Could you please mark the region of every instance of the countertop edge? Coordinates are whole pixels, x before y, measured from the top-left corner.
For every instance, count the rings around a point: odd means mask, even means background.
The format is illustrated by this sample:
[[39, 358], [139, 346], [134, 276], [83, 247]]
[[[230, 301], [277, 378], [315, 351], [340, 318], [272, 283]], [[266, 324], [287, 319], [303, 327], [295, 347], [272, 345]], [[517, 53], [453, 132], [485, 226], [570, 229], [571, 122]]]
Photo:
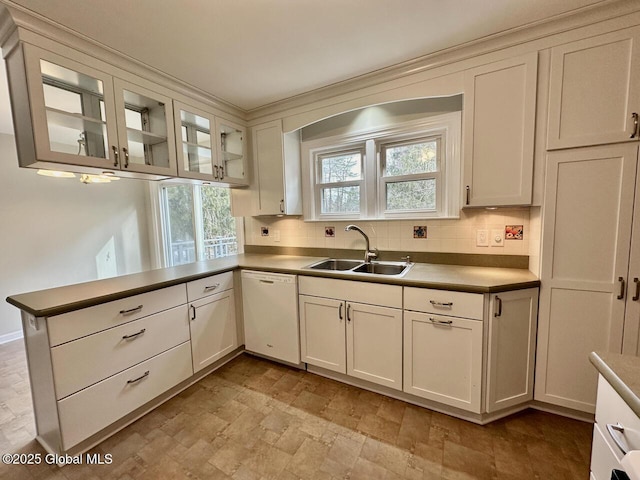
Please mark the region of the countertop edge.
[[[265, 265], [260, 261], [242, 255], [227, 263], [218, 267], [213, 266], [205, 270], [151, 282], [101, 295], [91, 296], [81, 300], [58, 304], [54, 306], [43, 308], [35, 308], [22, 298], [37, 292], [13, 295], [6, 298], [6, 302], [35, 317], [51, 317], [129, 297], [185, 283], [218, 274], [236, 270], [252, 270], [338, 279], [343, 280], [443, 290], [471, 293], [488, 294], [539, 287], [541, 280], [527, 280], [491, 285], [475, 285], [451, 282], [433, 282], [403, 277], [392, 277], [377, 275], [370, 276], [347, 274], [338, 272], [311, 270], [303, 266], [274, 266], [273, 263]], [[73, 285], [57, 288], [73, 288]], [[474, 267], [478, 268], [491, 268], [489, 267]]]
[[612, 387], [622, 398], [633, 411], [637, 415], [640, 417], [640, 399], [602, 358], [595, 352], [590, 352], [589, 357], [590, 361], [601, 375], [605, 378]]

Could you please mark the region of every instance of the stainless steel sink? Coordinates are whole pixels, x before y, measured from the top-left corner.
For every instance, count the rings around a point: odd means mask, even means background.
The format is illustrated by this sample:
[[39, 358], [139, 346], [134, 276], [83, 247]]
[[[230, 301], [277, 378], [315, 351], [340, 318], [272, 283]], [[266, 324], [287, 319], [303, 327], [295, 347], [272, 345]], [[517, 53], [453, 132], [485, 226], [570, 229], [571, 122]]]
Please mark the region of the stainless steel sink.
[[363, 274], [371, 274], [391, 276], [400, 276], [405, 274], [413, 264], [404, 262], [393, 262], [379, 261], [368, 263], [357, 260], [333, 259], [327, 259], [308, 266], [307, 268], [318, 270], [325, 270], [349, 272]]
[[372, 262], [367, 264], [363, 264], [358, 267], [351, 270], [356, 273], [363, 273], [383, 275], [400, 275], [406, 272], [410, 268], [412, 264], [401, 263], [397, 262]]
[[345, 271], [350, 270], [363, 264], [364, 262], [357, 260], [333, 259], [329, 259], [311, 265], [306, 268], [322, 270]]

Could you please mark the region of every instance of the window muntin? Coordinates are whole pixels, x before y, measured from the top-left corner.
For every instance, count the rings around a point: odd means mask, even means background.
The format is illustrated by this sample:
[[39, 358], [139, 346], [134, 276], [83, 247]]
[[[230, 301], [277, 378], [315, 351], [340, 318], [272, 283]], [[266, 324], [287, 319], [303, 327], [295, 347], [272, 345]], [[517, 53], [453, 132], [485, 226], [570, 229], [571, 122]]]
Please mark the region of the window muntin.
[[331, 216], [359, 213], [361, 209], [362, 197], [363, 165], [364, 153], [363, 149], [347, 149], [338, 151], [320, 153], [316, 158], [316, 201], [320, 208], [320, 214]]

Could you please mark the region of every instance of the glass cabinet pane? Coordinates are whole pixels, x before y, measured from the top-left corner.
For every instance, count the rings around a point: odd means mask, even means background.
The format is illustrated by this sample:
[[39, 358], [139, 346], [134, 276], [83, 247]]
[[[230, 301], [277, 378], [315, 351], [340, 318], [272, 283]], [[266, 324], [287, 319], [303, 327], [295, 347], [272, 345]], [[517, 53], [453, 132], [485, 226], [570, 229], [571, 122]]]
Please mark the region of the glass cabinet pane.
[[211, 121], [207, 118], [185, 110], [180, 110], [180, 115], [182, 138], [182, 170], [189, 172], [213, 175], [212, 149], [211, 138]]
[[40, 65], [50, 151], [88, 157], [109, 158], [106, 120], [104, 110], [104, 86], [103, 81], [45, 60], [40, 60]]
[[218, 129], [220, 148], [220, 161], [222, 165], [224, 176], [233, 179], [245, 179], [245, 161], [244, 157], [245, 153], [245, 145], [244, 140], [245, 132], [238, 128], [227, 124], [221, 123]]
[[128, 163], [134, 165], [147, 165], [170, 168], [170, 150], [167, 133], [168, 129], [165, 103], [141, 94], [125, 89], [123, 90], [128, 154]]

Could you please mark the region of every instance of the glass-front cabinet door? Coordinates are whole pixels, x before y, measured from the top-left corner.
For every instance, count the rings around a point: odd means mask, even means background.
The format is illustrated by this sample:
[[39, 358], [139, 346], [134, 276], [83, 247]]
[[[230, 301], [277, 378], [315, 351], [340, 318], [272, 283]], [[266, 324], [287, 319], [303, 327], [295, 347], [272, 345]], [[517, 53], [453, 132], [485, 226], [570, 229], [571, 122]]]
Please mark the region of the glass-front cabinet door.
[[174, 101], [174, 122], [176, 127], [177, 147], [178, 175], [181, 177], [212, 181], [218, 180], [219, 172], [211, 131], [214, 124], [213, 116], [196, 108]]
[[220, 118], [216, 118], [216, 130], [218, 159], [221, 179], [225, 182], [241, 185], [248, 184], [246, 153], [246, 128], [233, 122]]
[[34, 130], [35, 152], [37, 160], [109, 169], [119, 168], [116, 161], [117, 155], [110, 146], [117, 145], [117, 132], [115, 124], [112, 77], [104, 73], [39, 48], [25, 45], [24, 52], [32, 120]]
[[118, 122], [118, 136], [121, 149], [121, 169], [144, 173], [175, 176], [177, 174], [176, 163], [172, 102], [170, 98], [136, 85], [114, 78], [114, 84]]

